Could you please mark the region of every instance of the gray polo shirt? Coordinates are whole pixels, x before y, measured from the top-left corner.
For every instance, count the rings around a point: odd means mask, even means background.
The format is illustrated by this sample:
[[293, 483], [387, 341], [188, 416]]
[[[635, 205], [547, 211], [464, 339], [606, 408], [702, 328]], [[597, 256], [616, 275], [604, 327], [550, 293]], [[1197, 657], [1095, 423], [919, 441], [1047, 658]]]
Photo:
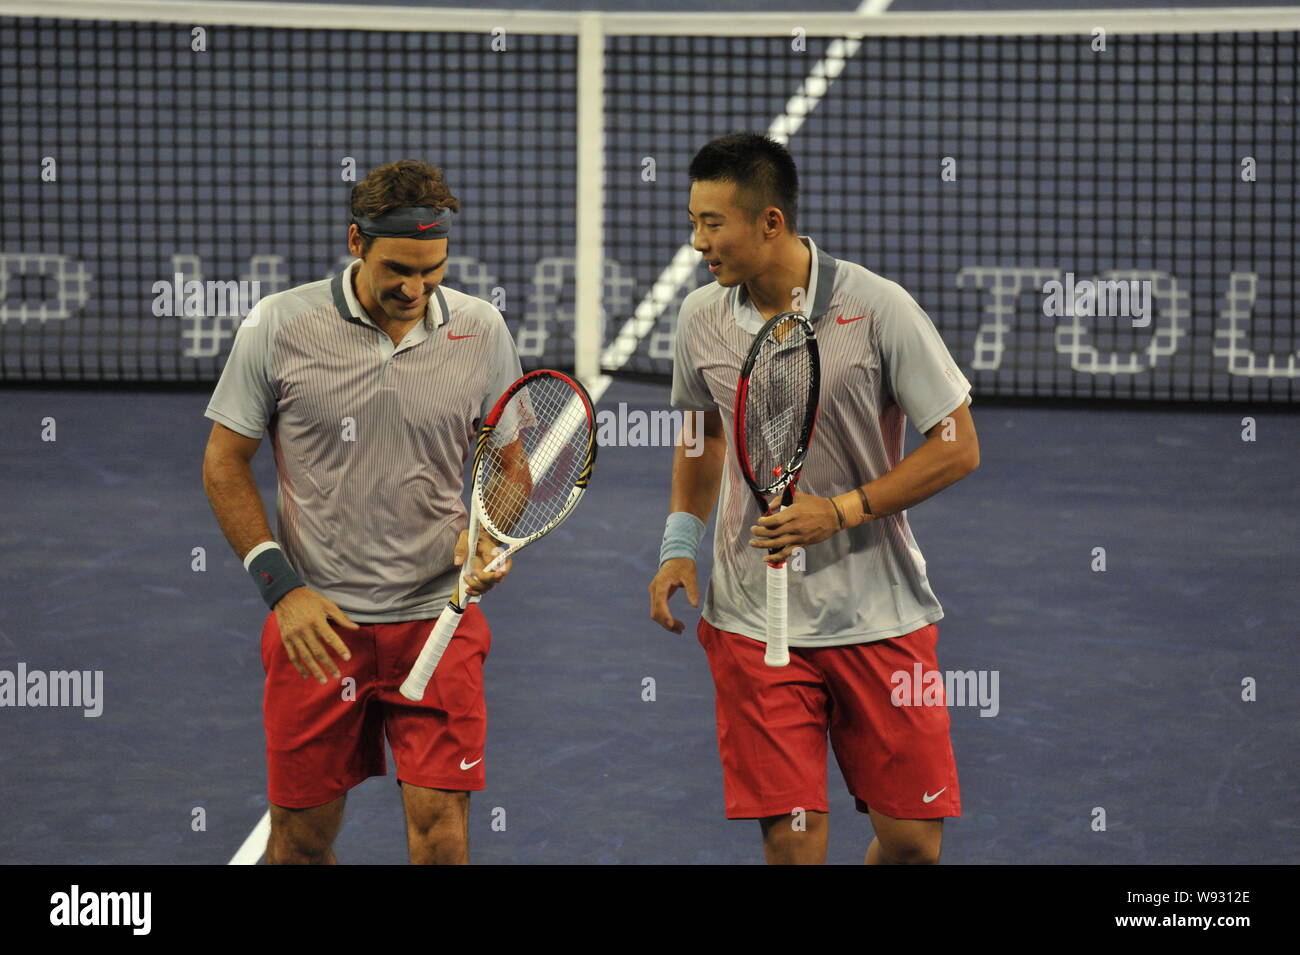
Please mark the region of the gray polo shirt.
[[[797, 490], [828, 497], [847, 492], [892, 470], [902, 460], [906, 418], [924, 433], [969, 400], [970, 385], [957, 367], [929, 317], [901, 286], [852, 263], [834, 259], [801, 236], [813, 254], [808, 296], [821, 359], [820, 405], [816, 428]], [[714, 539], [714, 566], [701, 613], [712, 626], [762, 640], [765, 630], [766, 580], [763, 553], [747, 544], [760, 512], [737, 466], [733, 435], [735, 393], [739, 371], [762, 320], [743, 287], [727, 288], [714, 283], [693, 291], [682, 303], [676, 330], [672, 401], [676, 408], [721, 412], [728, 443]], [[797, 647], [823, 647], [868, 642], [908, 633], [944, 616], [927, 580], [925, 562], [902, 512], [843, 531], [805, 550], [803, 571], [788, 562], [790, 644]]]
[[277, 466], [277, 538], [288, 560], [308, 586], [330, 598], [358, 622], [403, 621], [437, 616], [451, 595], [457, 574], [452, 562], [457, 535], [468, 523], [462, 496], [465, 465], [480, 423], [502, 392], [522, 374], [514, 343], [500, 312], [489, 303], [449, 288], [436, 288], [425, 317], [396, 346], [358, 303], [352, 282], [357, 260], [343, 273], [262, 298], [241, 325], [205, 416], [251, 439], [270, 432]]

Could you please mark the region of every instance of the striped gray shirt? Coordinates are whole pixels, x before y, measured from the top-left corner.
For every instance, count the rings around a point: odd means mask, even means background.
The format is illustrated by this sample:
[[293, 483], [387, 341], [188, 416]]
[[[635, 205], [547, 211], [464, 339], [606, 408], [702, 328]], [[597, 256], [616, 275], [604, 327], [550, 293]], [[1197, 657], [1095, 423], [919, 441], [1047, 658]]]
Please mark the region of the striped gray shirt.
[[[969, 400], [970, 385], [956, 366], [930, 318], [901, 286], [850, 262], [836, 260], [802, 237], [813, 254], [808, 295], [821, 361], [820, 403], [816, 429], [797, 489], [819, 496], [835, 496], [886, 474], [902, 460], [907, 417], [923, 434]], [[763, 554], [747, 544], [760, 513], [736, 462], [733, 434], [735, 392], [740, 369], [763, 319], [750, 302], [743, 285], [728, 289], [715, 283], [693, 291], [682, 303], [676, 330], [672, 401], [676, 408], [720, 412], [729, 442], [714, 537], [714, 567], [701, 614], [712, 626], [762, 640], [765, 630], [766, 580]], [[903, 512], [850, 528], [805, 549], [803, 571], [789, 561], [789, 634], [792, 647], [821, 647], [870, 642], [908, 633], [944, 616], [926, 577], [926, 565]]]
[[356, 260], [344, 273], [262, 298], [242, 324], [205, 415], [248, 438], [260, 438], [269, 428], [278, 471], [277, 536], [288, 560], [307, 585], [333, 600], [357, 622], [403, 621], [437, 616], [451, 595], [457, 574], [452, 562], [458, 533], [468, 525], [462, 496], [465, 464], [479, 425], [504, 390], [522, 374], [513, 340], [498, 310], [486, 302], [449, 288], [436, 288], [425, 317], [397, 346], [364, 312], [352, 287]]

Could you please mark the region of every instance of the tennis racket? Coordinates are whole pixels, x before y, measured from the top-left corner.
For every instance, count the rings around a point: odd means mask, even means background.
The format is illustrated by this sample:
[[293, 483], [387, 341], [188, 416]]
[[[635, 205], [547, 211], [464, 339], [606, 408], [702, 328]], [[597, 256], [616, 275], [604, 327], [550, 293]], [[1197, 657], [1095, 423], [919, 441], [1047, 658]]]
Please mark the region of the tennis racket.
[[[585, 492], [594, 467], [596, 448], [593, 406], [587, 393], [578, 381], [554, 370], [538, 370], [523, 376], [505, 391], [481, 426], [474, 455], [471, 508], [465, 569], [470, 570], [481, 532], [490, 536], [504, 549], [483, 569], [489, 573], [500, 569], [512, 555], [556, 528], [572, 513]], [[466, 599], [464, 574], [458, 576], [455, 592], [438, 619], [400, 692], [409, 700], [420, 700], [468, 605], [478, 601], [478, 595]]]
[[[734, 437], [740, 469], [764, 516], [770, 515], [769, 501], [781, 493], [781, 509], [793, 503], [795, 487], [812, 439], [819, 398], [820, 361], [814, 330], [805, 315], [786, 311], [768, 320], [754, 339], [740, 373], [735, 402]], [[787, 571], [784, 560], [775, 564], [767, 562], [766, 664], [775, 668], [789, 664], [787, 620]]]

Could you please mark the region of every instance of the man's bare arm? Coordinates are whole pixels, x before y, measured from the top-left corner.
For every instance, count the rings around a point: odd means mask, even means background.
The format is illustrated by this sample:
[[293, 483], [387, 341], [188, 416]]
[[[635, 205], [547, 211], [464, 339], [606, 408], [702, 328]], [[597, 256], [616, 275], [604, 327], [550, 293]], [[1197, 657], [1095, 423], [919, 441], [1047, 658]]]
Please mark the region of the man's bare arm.
[[205, 452], [203, 466], [204, 488], [219, 525], [235, 553], [242, 561], [252, 548], [272, 538], [262, 501], [253, 476], [251, 462], [261, 443], [261, 439], [248, 438], [214, 421]]
[[[726, 441], [720, 413], [713, 411], [685, 414], [681, 440], [675, 449], [670, 500], [670, 512], [689, 512], [706, 524], [716, 504], [726, 457]], [[678, 634], [684, 630], [684, 624], [672, 616], [667, 600], [678, 590], [685, 587], [690, 604], [699, 607], [696, 562], [685, 557], [665, 560], [649, 586], [651, 618], [667, 629]], [[687, 448], [700, 447], [701, 453], [695, 456], [687, 455]]]
[[[205, 452], [203, 466], [204, 487], [217, 520], [236, 555], [242, 561], [255, 546], [273, 539], [250, 463], [262, 440], [247, 438], [215, 422]], [[330, 619], [353, 630], [358, 626], [332, 600], [303, 586], [291, 590], [276, 602], [274, 610], [280, 634], [290, 660], [303, 678], [313, 675], [321, 684], [326, 682], [325, 670], [337, 680], [342, 673], [325, 648], [330, 648], [344, 660], [350, 659], [350, 651], [330, 626]]]
[[[684, 415], [682, 439], [675, 449], [670, 498], [670, 512], [686, 511], [707, 523], [717, 501], [726, 454], [726, 442], [720, 412], [689, 412]], [[692, 457], [686, 453], [690, 447], [701, 447], [701, 454]]]
[[776, 549], [770, 560], [787, 560], [795, 549], [819, 543], [841, 530], [910, 508], [960, 480], [979, 466], [978, 440], [969, 410], [964, 402], [927, 432], [927, 440], [906, 456], [893, 470], [861, 487], [871, 508], [871, 514], [864, 512], [862, 496], [856, 489], [828, 498], [807, 494], [796, 495], [793, 505], [782, 511], [758, 519], [752, 530], [751, 547], [763, 550]]
[[[863, 486], [874, 517], [886, 516], [912, 507], [965, 477], [978, 468], [980, 459], [978, 439], [968, 406], [964, 402], [927, 432], [927, 440], [910, 453], [890, 472]], [[860, 495], [855, 491], [835, 496], [850, 525], [861, 523], [872, 518], [863, 514]]]

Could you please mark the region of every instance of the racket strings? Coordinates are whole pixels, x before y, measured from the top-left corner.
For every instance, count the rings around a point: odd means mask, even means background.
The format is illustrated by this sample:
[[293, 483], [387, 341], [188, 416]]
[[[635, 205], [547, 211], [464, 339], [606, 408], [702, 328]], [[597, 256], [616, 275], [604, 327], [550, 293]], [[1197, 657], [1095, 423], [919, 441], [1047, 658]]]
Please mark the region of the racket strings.
[[591, 424], [587, 409], [579, 394], [565, 380], [543, 376], [535, 378], [513, 395], [502, 414], [499, 424], [481, 455], [476, 479], [487, 522], [500, 532], [516, 538], [527, 538], [544, 530], [563, 517], [569, 506], [571, 492], [587, 469]]
[[795, 460], [805, 440], [804, 429], [812, 399], [810, 386], [814, 373], [814, 361], [805, 330], [800, 322], [780, 330], [781, 338], [770, 334], [761, 346], [750, 374], [745, 411], [745, 440], [750, 469], [757, 484], [765, 488], [775, 487]]

